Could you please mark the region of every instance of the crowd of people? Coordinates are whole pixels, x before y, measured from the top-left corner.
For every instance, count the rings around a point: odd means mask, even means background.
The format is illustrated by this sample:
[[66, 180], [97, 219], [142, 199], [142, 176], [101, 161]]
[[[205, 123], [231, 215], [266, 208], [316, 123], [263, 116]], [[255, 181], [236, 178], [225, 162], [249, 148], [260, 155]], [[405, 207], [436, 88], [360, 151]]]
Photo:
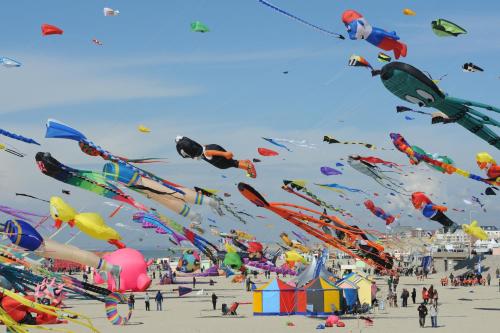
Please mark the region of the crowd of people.
[[492, 277], [488, 272], [485, 278], [481, 273], [469, 272], [458, 276], [454, 276], [453, 273], [450, 273], [449, 277], [445, 277], [441, 279], [441, 285], [446, 286], [450, 285], [455, 287], [462, 286], [474, 286], [481, 285], [485, 286], [486, 285], [490, 286]]

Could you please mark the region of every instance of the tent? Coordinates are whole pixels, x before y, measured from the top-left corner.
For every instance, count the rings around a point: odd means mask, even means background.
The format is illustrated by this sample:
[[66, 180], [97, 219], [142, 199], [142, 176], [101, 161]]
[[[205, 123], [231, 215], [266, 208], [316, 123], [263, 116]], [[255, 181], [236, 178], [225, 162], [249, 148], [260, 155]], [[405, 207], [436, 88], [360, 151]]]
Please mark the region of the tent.
[[287, 315], [294, 314], [295, 304], [295, 288], [278, 279], [276, 279], [253, 291], [253, 309], [254, 315]]
[[355, 306], [357, 301], [358, 301], [358, 289], [357, 285], [353, 282], [345, 279], [338, 281], [335, 285], [338, 287], [342, 290], [343, 301], [342, 308], [351, 309]]
[[332, 314], [336, 311], [340, 311], [341, 309], [340, 305], [341, 293], [341, 289], [331, 284], [326, 280], [320, 277], [313, 280], [296, 291], [296, 314], [321, 315], [325, 315]]
[[351, 273], [345, 277], [345, 279], [354, 283], [358, 288], [358, 298], [361, 305], [366, 303], [371, 306], [373, 297], [372, 292], [372, 285], [374, 282], [366, 277], [361, 275], [357, 273]]

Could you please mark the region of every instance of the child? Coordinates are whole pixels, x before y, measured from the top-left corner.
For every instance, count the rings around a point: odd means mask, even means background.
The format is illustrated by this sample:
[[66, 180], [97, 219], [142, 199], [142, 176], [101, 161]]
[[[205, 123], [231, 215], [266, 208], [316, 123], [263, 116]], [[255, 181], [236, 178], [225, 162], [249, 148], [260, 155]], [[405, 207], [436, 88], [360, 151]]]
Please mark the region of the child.
[[220, 169], [225, 169], [233, 167], [245, 170], [251, 178], [256, 178], [256, 171], [253, 163], [249, 160], [234, 160], [232, 152], [228, 152], [222, 147], [216, 144], [210, 144], [203, 146], [187, 137], [177, 136], [175, 140], [176, 144], [176, 148], [178, 152], [183, 158], [202, 159]]

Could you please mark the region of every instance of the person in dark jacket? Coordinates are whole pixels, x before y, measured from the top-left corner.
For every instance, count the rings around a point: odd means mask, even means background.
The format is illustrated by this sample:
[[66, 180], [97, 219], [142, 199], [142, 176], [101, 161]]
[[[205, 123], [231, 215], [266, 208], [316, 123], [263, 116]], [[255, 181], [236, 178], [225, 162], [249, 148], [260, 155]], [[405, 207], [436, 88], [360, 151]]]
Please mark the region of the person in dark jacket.
[[416, 297], [417, 293], [415, 288], [414, 287], [411, 293], [411, 296], [413, 304], [417, 303], [416, 302]]
[[212, 293], [211, 299], [212, 299], [213, 310], [216, 310], [217, 300], [218, 298], [215, 293]]
[[428, 311], [426, 305], [422, 302], [419, 306], [417, 310], [418, 310], [419, 318], [419, 322], [421, 328], [425, 327], [425, 319], [427, 315]]
[[408, 297], [409, 299], [410, 294], [407, 289], [403, 289], [402, 293], [401, 294], [402, 303], [402, 307], [407, 307], [408, 301]]
[[160, 291], [158, 289], [157, 295], [156, 293], [155, 299], [157, 307], [157, 311], [162, 311], [162, 307], [163, 297]]

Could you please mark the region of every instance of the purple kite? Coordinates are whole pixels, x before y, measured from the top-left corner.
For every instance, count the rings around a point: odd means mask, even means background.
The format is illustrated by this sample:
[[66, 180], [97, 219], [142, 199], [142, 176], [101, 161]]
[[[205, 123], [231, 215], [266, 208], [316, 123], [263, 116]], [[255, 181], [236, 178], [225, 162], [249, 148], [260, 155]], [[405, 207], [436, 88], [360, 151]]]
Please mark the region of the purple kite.
[[320, 168], [321, 173], [327, 176], [336, 175], [341, 175], [342, 173], [342, 172], [333, 168], [326, 166], [324, 166]]

